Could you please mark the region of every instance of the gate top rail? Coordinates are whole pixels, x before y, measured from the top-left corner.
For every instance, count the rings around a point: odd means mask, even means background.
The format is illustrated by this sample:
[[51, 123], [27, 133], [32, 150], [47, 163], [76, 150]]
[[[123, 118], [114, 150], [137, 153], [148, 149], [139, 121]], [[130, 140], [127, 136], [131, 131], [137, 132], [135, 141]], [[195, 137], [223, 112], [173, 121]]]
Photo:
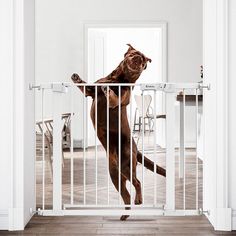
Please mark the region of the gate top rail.
[[67, 88], [73, 86], [92, 86], [96, 87], [101, 86], [125, 86], [134, 87], [132, 86], [138, 87], [138, 86], [143, 90], [152, 90], [168, 92], [175, 92], [176, 90], [189, 89], [205, 89], [210, 90], [210, 84], [196, 83], [82, 83], [62, 82], [53, 82], [51, 83], [46, 83], [37, 85], [29, 84], [29, 88], [30, 90], [35, 89], [41, 90], [42, 89], [56, 89], [57, 90], [61, 88], [62, 92], [64, 91], [63, 88]]

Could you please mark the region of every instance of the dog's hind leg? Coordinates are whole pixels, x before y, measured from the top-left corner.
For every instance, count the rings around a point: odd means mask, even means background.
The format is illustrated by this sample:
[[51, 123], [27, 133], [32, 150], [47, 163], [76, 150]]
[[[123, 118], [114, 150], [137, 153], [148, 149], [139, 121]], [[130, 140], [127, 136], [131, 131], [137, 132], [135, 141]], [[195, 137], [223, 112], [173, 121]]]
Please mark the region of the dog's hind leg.
[[[136, 194], [135, 193], [135, 198], [134, 202], [136, 206], [137, 205], [142, 204], [142, 195], [141, 184], [137, 177], [137, 173], [136, 175], [137, 169], [137, 148], [133, 140], [133, 144], [132, 161], [132, 185], [134, 186]], [[122, 172], [130, 182], [131, 180], [131, 178], [130, 173], [131, 175], [130, 167], [130, 155], [129, 142], [127, 142], [128, 144], [128, 146], [124, 147], [123, 159], [125, 160], [129, 160], [126, 164], [126, 168], [124, 167]]]
[[[117, 191], [119, 191], [119, 174], [118, 165], [115, 163], [110, 161], [109, 164], [110, 164], [109, 169], [111, 178], [114, 185]], [[127, 179], [122, 173], [121, 175], [120, 192], [122, 198], [125, 204], [126, 205], [130, 205], [130, 195], [126, 187], [126, 183]], [[121, 220], [125, 220], [130, 216], [128, 215], [122, 215], [120, 219]], [[126, 210], [128, 210], [131, 208], [129, 207], [125, 207]], [[113, 158], [112, 158], [113, 160], [115, 159]]]
[[[127, 205], [130, 204], [130, 195], [126, 187], [126, 183], [127, 179], [123, 177], [122, 176], [121, 183], [121, 195], [125, 204]], [[128, 215], [122, 215], [120, 218], [120, 220], [124, 220], [123, 221], [127, 219], [130, 216]], [[125, 207], [126, 210], [130, 210], [130, 207]]]
[[141, 184], [140, 182], [135, 175], [134, 177], [133, 175], [132, 182], [135, 188], [136, 192], [135, 200], [134, 201], [135, 205], [139, 205], [142, 204], [142, 199]]

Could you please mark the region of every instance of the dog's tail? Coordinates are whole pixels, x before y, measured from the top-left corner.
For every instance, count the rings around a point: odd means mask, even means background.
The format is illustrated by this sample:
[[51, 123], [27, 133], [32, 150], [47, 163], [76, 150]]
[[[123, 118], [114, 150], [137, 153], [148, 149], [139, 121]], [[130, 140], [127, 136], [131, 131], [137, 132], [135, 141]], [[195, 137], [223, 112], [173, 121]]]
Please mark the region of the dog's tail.
[[[144, 157], [144, 165], [145, 167], [153, 172], [154, 172], [154, 162], [149, 159], [145, 156]], [[163, 168], [157, 165], [156, 166], [156, 173], [166, 177], [166, 170]], [[142, 153], [138, 151], [137, 156], [137, 158], [138, 162], [142, 164]]]

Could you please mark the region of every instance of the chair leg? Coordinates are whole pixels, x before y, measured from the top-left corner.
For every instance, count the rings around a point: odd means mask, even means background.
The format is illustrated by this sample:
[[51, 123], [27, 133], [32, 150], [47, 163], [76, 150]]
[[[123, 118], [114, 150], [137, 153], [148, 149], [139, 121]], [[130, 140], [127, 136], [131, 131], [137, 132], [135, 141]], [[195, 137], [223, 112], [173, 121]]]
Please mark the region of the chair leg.
[[151, 130], [154, 131], [154, 120], [152, 118], [151, 121], [152, 125]]
[[151, 118], [148, 119], [149, 123], [149, 128], [150, 132], [153, 131], [154, 126], [153, 119]]
[[136, 116], [137, 110], [136, 108], [134, 118], [133, 131], [135, 131], [136, 121]]
[[146, 126], [149, 124], [146, 124], [147, 117], [144, 117], [144, 133], [146, 133], [147, 129], [146, 131]]
[[137, 144], [136, 142], [137, 148], [138, 146], [138, 145], [140, 137], [140, 131], [138, 134]]
[[141, 131], [142, 121], [141, 122], [142, 118], [143, 117], [139, 117], [139, 131], [138, 129], [139, 133]]

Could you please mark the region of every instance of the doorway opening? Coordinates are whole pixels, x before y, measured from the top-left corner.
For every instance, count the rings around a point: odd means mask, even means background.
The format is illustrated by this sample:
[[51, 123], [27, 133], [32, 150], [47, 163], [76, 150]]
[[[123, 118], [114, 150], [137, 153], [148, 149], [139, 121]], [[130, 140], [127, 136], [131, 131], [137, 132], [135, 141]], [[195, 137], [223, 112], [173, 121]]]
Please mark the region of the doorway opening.
[[[141, 75], [137, 82], [145, 84], [167, 82], [166, 63], [166, 23], [150, 25], [86, 25], [86, 39], [85, 37], [86, 49], [85, 56], [86, 64], [87, 82], [92, 83], [110, 74], [118, 65], [122, 59], [121, 55], [124, 55], [128, 48], [127, 44], [131, 44], [136, 49], [144, 53], [147, 57], [151, 58], [152, 62], [148, 66], [146, 70]], [[138, 141], [142, 124], [141, 121], [141, 115], [139, 100], [141, 103], [141, 94], [139, 89], [135, 88], [133, 92], [133, 98], [135, 102], [132, 113], [133, 115], [132, 119], [134, 136]], [[156, 138], [158, 147], [165, 148], [165, 121], [162, 119], [158, 119], [158, 134]], [[157, 96], [157, 103], [155, 108], [158, 114], [165, 114], [165, 102], [163, 94], [159, 93]], [[93, 130], [93, 126], [90, 120], [88, 118], [87, 131], [87, 146], [94, 146], [95, 140], [92, 130]], [[154, 102], [148, 92], [147, 92], [145, 101], [148, 107], [147, 112], [148, 114], [152, 114], [154, 109]], [[147, 139], [149, 138], [150, 134], [153, 130], [153, 126], [152, 119], [144, 119]], [[91, 101], [88, 101], [88, 107], [91, 107]], [[126, 110], [129, 111], [129, 106]], [[89, 115], [89, 108], [88, 110], [88, 117]]]

